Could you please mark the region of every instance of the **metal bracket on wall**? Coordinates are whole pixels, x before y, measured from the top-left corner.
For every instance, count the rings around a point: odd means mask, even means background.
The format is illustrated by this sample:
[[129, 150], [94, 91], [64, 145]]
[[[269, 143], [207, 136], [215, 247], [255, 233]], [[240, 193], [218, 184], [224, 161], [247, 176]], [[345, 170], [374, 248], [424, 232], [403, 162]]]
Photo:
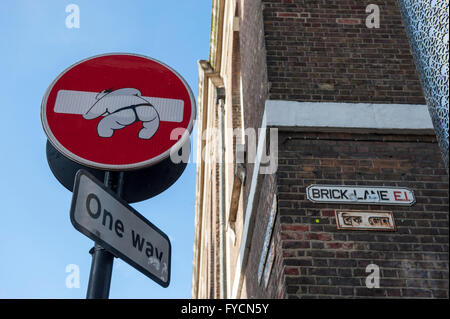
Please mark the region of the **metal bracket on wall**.
[[240, 195], [241, 191], [241, 187], [245, 182], [246, 173], [245, 164], [245, 159], [246, 153], [244, 144], [236, 144], [236, 153], [234, 167], [233, 184], [231, 196], [230, 208], [228, 216], [228, 224], [236, 222], [236, 217], [239, 204]]

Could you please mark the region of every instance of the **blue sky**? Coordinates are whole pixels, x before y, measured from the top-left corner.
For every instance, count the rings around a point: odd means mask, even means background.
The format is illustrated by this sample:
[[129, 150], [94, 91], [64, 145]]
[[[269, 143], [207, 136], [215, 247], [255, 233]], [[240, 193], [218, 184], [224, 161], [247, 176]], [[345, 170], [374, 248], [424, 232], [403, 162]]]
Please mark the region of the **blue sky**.
[[[112, 52], [129, 52], [150, 56], [167, 64], [179, 72], [187, 81], [197, 98], [198, 79], [197, 60], [208, 58], [211, 0], [142, 1], [80, 0], [64, 1], [58, 0], [0, 1], [0, 56], [0, 91], [3, 120], [0, 126], [0, 168], [0, 197], [2, 204], [0, 230], [0, 298], [85, 298], [89, 275], [91, 257], [88, 252], [93, 245], [92, 241], [74, 229], [68, 218], [72, 194], [59, 184], [48, 167], [45, 152], [46, 138], [40, 120], [41, 100], [47, 88], [57, 75], [70, 65], [89, 56]], [[115, 259], [110, 298], [189, 298], [191, 289], [195, 193], [195, 164], [189, 164], [182, 177], [167, 191], [149, 200], [131, 205], [168, 235], [172, 243], [172, 274], [170, 287], [163, 288], [121, 260]], [[72, 3], [80, 7], [80, 29], [66, 28], [66, 6]], [[77, 264], [80, 269], [80, 288], [66, 288], [67, 264]]]

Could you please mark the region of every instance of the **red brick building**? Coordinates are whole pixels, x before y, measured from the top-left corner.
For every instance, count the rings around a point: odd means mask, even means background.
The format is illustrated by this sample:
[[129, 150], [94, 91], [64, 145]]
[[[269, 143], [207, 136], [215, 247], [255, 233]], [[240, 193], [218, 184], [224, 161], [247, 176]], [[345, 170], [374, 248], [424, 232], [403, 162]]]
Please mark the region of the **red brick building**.
[[[198, 169], [197, 178], [196, 223], [192, 296], [196, 298], [316, 298], [356, 297], [407, 298], [413, 297], [448, 298], [448, 171], [443, 162], [423, 96], [396, 0], [365, 1], [355, 0], [213, 0], [210, 59], [199, 63]], [[409, 189], [414, 194], [415, 202], [410, 205], [391, 205], [382, 201], [316, 202], [307, 197], [307, 188], [312, 185]], [[338, 229], [336, 213], [339, 209], [347, 212], [362, 211], [363, 218], [379, 211], [390, 213], [394, 229]], [[378, 273], [379, 284], [372, 288], [366, 285]]]

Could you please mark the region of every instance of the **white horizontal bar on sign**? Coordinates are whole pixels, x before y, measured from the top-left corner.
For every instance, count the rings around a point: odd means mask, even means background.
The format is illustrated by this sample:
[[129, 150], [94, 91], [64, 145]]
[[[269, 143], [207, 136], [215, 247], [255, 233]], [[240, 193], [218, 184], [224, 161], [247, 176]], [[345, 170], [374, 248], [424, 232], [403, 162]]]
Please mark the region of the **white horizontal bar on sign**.
[[182, 100], [151, 97], [143, 97], [147, 100], [154, 106], [158, 113], [161, 121], [177, 122], [181, 122], [183, 120], [184, 106], [184, 101]]
[[[147, 101], [153, 105], [158, 113], [161, 121], [174, 122], [180, 122], [183, 120], [184, 106], [184, 101], [176, 99], [172, 99], [152, 97], [143, 97], [132, 95], [115, 95], [107, 96], [97, 101], [98, 92], [91, 92], [68, 90], [59, 90], [57, 96], [54, 108], [54, 113], [77, 114], [83, 115], [90, 111], [93, 105], [97, 102], [96, 109], [104, 106], [108, 106], [108, 109], [117, 109], [141, 103]], [[97, 110], [98, 116], [104, 112], [98, 111]]]

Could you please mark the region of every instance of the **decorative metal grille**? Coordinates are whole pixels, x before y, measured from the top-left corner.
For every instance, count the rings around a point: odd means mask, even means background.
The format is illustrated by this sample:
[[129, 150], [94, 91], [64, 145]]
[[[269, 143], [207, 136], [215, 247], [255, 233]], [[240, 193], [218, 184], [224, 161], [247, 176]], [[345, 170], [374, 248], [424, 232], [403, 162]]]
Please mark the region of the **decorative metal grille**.
[[448, 61], [449, 55], [449, 27], [448, 14], [449, 0], [398, 0], [406, 27], [416, 65], [423, 88], [428, 107], [436, 132], [446, 165], [448, 166], [449, 154], [449, 89], [448, 85], [449, 67]]

